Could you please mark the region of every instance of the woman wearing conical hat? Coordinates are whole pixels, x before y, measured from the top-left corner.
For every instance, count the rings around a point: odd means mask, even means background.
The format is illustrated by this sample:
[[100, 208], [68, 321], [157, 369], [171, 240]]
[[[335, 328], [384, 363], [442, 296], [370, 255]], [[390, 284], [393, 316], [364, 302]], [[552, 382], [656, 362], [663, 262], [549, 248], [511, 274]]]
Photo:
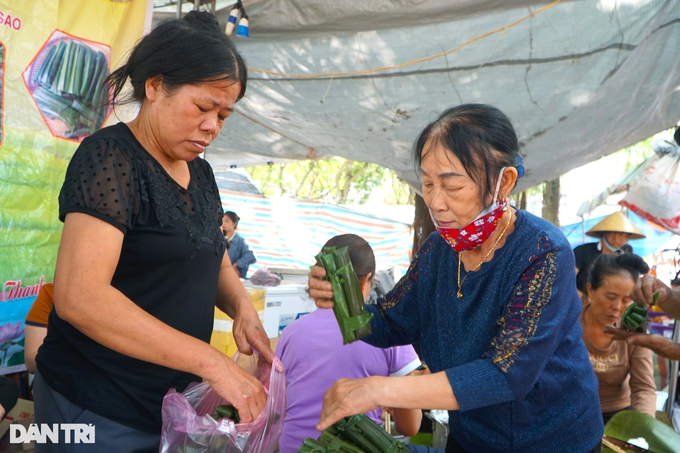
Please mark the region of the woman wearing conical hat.
[[590, 229], [586, 234], [591, 237], [600, 238], [598, 242], [584, 244], [575, 248], [574, 250], [577, 278], [577, 287], [580, 293], [584, 293], [587, 280], [587, 275], [591, 265], [601, 254], [616, 254], [620, 253], [629, 240], [640, 239], [644, 239], [645, 235], [620, 211], [607, 217]]

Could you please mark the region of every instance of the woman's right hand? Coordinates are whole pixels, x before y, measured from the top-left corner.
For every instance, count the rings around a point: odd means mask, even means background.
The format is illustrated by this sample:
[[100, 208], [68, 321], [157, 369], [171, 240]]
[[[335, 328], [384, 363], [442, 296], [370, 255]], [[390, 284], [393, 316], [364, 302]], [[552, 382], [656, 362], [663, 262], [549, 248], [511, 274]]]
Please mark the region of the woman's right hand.
[[265, 406], [266, 402], [266, 396], [262, 384], [253, 376], [245, 372], [242, 368], [226, 355], [216, 351], [221, 356], [217, 361], [217, 365], [209, 375], [204, 377], [211, 387], [214, 390], [223, 398], [237, 409], [240, 415], [241, 423], [250, 423], [261, 413]]
[[324, 308], [328, 309], [333, 308], [334, 304], [331, 300], [333, 296], [333, 291], [331, 283], [325, 280], [326, 273], [324, 268], [319, 266], [314, 266], [311, 270], [308, 278], [309, 294], [314, 300], [317, 307], [320, 308]]
[[650, 275], [642, 275], [637, 281], [630, 295], [631, 298], [638, 304], [648, 308], [653, 304], [653, 300], [654, 294], [659, 293], [659, 296], [657, 302], [662, 308], [665, 303], [670, 297], [671, 290], [660, 280]]
[[319, 432], [326, 429], [342, 418], [353, 415], [367, 412], [381, 407], [380, 400], [380, 394], [385, 388], [385, 378], [380, 376], [373, 376], [361, 379], [339, 379], [325, 393], [319, 422], [316, 428]]

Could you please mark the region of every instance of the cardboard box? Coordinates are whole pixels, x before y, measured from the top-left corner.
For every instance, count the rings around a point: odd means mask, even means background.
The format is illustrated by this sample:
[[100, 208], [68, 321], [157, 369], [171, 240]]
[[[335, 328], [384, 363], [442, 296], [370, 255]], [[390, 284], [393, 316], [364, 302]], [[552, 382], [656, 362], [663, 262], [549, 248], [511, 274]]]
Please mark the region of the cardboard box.
[[[232, 331], [233, 327], [233, 320], [223, 312], [215, 307], [213, 332], [211, 337], [210, 344], [217, 349], [230, 357], [234, 356], [238, 349], [235, 342]], [[264, 318], [265, 301], [266, 289], [252, 286], [246, 287], [246, 291], [258, 314], [260, 321], [263, 322]]]
[[[316, 309], [315, 303], [306, 292], [306, 285], [298, 284], [284, 283], [276, 287], [260, 287], [251, 285], [246, 281], [245, 288], [256, 309], [274, 349], [281, 331], [293, 321]], [[232, 332], [233, 326], [233, 320], [220, 310], [215, 307], [215, 316], [213, 330], [210, 343], [215, 348], [231, 357], [238, 351]]]
[[[16, 420], [11, 423], [14, 424], [19, 424], [23, 425], [24, 429], [28, 430], [31, 424], [35, 423], [34, 417], [29, 418], [21, 418]], [[22, 452], [33, 452], [35, 449], [35, 443], [32, 439], [31, 441], [26, 441], [20, 444]]]
[[17, 403], [13, 409], [7, 414], [0, 424], [0, 439], [8, 432], [10, 424], [19, 420], [34, 419], [34, 402], [22, 399], [18, 399]]

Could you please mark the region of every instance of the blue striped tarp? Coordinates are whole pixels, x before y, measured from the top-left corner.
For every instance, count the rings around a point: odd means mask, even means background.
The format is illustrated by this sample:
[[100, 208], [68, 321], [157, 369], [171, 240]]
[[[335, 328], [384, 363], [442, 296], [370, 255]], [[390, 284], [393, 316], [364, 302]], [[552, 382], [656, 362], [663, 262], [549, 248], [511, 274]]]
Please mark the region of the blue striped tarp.
[[250, 274], [263, 266], [280, 268], [307, 269], [315, 263], [314, 256], [318, 253], [325, 242], [335, 235], [349, 233], [357, 234], [368, 241], [374, 250], [378, 270], [394, 268], [395, 278], [399, 279], [405, 272], [410, 262], [410, 254], [413, 241], [411, 225], [355, 212], [345, 208], [331, 205], [285, 198], [267, 198], [260, 196], [220, 190], [220, 195], [224, 209], [236, 212], [241, 219], [238, 226], [238, 232], [244, 237], [259, 261], [248, 270]]

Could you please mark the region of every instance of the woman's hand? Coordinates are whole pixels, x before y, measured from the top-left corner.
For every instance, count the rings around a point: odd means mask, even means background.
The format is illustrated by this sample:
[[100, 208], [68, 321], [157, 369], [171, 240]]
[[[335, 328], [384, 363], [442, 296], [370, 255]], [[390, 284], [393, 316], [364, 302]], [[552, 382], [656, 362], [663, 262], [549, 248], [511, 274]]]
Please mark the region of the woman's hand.
[[649, 308], [654, 302], [653, 298], [655, 293], [660, 293], [656, 304], [661, 304], [671, 298], [671, 289], [667, 287], [664, 283], [655, 277], [648, 275], [644, 275], [638, 279], [630, 295], [633, 300], [640, 305]]
[[237, 409], [240, 415], [241, 423], [250, 423], [261, 413], [266, 403], [266, 396], [262, 385], [255, 377], [248, 374], [226, 355], [216, 351], [220, 356], [217, 360], [217, 364], [209, 375], [204, 377], [209, 383], [212, 389], [214, 390], [223, 398]]
[[680, 319], [680, 291], [671, 289], [661, 281], [655, 277], [648, 275], [644, 275], [638, 279], [630, 295], [635, 302], [648, 308], [654, 303], [654, 295], [658, 293], [657, 305], [667, 314], [675, 319]]
[[658, 355], [664, 358], [672, 360], [680, 360], [680, 344], [674, 343], [669, 339], [659, 335], [631, 332], [612, 326], [605, 326], [605, 333], [613, 335], [615, 340], [624, 341], [630, 345], [644, 347], [650, 349]]
[[270, 342], [260, 321], [257, 313], [238, 275], [236, 264], [232, 264], [227, 253], [225, 252], [218, 282], [216, 306], [234, 320], [232, 331], [239, 351], [244, 354], [251, 355], [254, 349], [258, 351], [263, 359], [270, 364], [274, 361], [274, 354], [271, 350]]
[[249, 355], [253, 354], [253, 349], [260, 353], [262, 359], [271, 364], [274, 362], [275, 356], [271, 348], [270, 342], [255, 310], [249, 300], [243, 303], [242, 308], [239, 309], [234, 319], [233, 330], [234, 338], [239, 351], [244, 354]]
[[324, 397], [323, 405], [319, 423], [315, 429], [321, 432], [339, 420], [345, 417], [370, 411], [380, 407], [380, 397], [383, 386], [381, 384], [382, 380], [387, 378], [374, 376], [362, 379], [340, 379], [327, 391]]
[[333, 296], [333, 292], [331, 283], [324, 280], [326, 274], [325, 269], [319, 266], [314, 266], [311, 270], [308, 278], [309, 294], [314, 300], [317, 307], [320, 308], [324, 308], [328, 309], [333, 308], [334, 304], [331, 300]]

